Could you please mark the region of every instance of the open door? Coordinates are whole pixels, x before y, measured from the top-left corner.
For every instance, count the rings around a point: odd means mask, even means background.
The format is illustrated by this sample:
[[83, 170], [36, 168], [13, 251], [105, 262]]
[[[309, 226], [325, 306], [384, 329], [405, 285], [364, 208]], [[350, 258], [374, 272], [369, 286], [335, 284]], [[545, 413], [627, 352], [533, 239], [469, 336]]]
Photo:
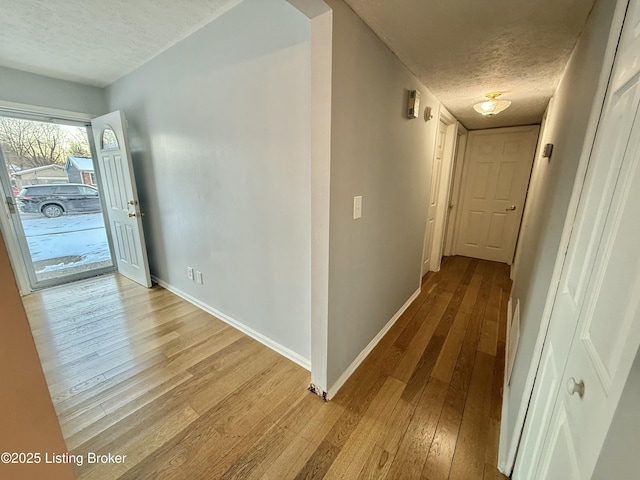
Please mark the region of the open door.
[[142, 223], [133, 168], [125, 129], [126, 121], [122, 112], [116, 111], [91, 120], [101, 178], [103, 184], [104, 200], [110, 230], [112, 235], [118, 271], [123, 275], [144, 286], [151, 287], [151, 281]]

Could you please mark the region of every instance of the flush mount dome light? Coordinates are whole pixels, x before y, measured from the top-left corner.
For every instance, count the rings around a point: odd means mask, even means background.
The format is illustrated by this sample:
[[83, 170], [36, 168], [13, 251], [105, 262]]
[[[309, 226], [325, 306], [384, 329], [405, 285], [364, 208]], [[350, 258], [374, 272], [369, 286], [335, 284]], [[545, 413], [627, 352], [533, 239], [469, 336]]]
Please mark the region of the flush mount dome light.
[[473, 107], [477, 112], [485, 116], [489, 116], [496, 115], [504, 110], [510, 106], [512, 102], [505, 100], [500, 100], [496, 99], [501, 95], [501, 92], [493, 92], [486, 95], [488, 100], [475, 104]]

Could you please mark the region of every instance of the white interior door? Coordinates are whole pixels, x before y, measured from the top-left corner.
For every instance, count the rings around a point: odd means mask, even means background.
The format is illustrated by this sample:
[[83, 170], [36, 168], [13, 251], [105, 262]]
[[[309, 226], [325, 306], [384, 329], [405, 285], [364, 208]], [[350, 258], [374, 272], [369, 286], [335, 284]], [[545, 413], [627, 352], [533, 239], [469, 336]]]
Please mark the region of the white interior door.
[[439, 195], [446, 136], [446, 130], [447, 126], [441, 119], [440, 121], [436, 138], [436, 149], [433, 163], [429, 199], [427, 222], [424, 241], [423, 252], [422, 275], [431, 270], [433, 246]]
[[151, 287], [151, 281], [141, 217], [134, 174], [125, 127], [126, 123], [123, 112], [117, 111], [91, 120], [103, 188], [101, 189], [105, 198], [106, 212], [113, 241], [118, 271], [125, 276], [146, 287]]
[[513, 478], [590, 479], [640, 341], [640, 257], [637, 252], [640, 224], [638, 217], [640, 202], [640, 89], [638, 83], [640, 72], [640, 1], [632, 0], [625, 25], [591, 160], [564, 266], [527, 418]]
[[510, 264], [512, 263], [537, 142], [539, 127], [531, 126], [474, 131], [469, 133], [464, 170], [464, 181], [459, 229], [455, 250], [456, 254]]
[[468, 132], [462, 125], [458, 123], [456, 128], [457, 132], [455, 143], [455, 149], [456, 151], [452, 168], [451, 190], [447, 205], [448, 213], [448, 218], [446, 230], [446, 238], [444, 255], [455, 255], [455, 235], [457, 231], [456, 227], [459, 222], [459, 217], [458, 213], [460, 210], [459, 204], [461, 199], [461, 195], [463, 172], [464, 157], [465, 157]]
[[[455, 146], [457, 138], [457, 123], [454, 118], [441, 111], [440, 118], [438, 140], [436, 154], [440, 167], [438, 185], [436, 213], [433, 237], [431, 248], [430, 271], [439, 271], [443, 254], [446, 227], [449, 210], [448, 206], [449, 204], [452, 182], [455, 153]], [[441, 130], [444, 135], [439, 135]]]

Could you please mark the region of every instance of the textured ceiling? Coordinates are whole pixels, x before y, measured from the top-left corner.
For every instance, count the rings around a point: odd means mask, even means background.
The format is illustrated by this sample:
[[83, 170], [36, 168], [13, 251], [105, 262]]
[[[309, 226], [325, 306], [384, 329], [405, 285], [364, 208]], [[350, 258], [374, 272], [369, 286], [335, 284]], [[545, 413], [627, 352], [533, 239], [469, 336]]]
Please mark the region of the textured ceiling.
[[[539, 123], [549, 99], [553, 93], [578, 38], [593, 6], [595, 0], [394, 0], [345, 0], [407, 66], [467, 128], [472, 129]], [[486, 94], [493, 91], [504, 91], [502, 98], [513, 102], [509, 109], [494, 117], [482, 117], [473, 110], [472, 105], [483, 100]]]
[[[589, 0], [345, 0], [468, 129], [538, 123], [560, 77], [594, 2]], [[0, 0], [0, 65], [96, 86], [108, 85], [208, 23], [242, 0]], [[514, 102], [509, 109], [494, 117], [482, 117], [471, 108], [473, 104], [483, 100], [485, 94], [495, 90], [504, 92], [503, 98]]]
[[112, 0], [108, 1], [88, 0], [0, 0], [0, 65], [62, 79], [98, 86], [106, 86], [139, 66], [211, 21], [242, 0]]

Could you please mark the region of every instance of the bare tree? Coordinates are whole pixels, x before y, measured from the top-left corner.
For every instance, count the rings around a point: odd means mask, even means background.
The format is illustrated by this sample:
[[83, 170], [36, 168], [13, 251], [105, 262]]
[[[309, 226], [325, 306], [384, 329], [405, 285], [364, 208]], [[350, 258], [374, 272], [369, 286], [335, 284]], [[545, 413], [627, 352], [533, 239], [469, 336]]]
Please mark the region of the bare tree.
[[66, 154], [72, 156], [82, 158], [91, 158], [91, 154], [89, 145], [85, 135], [84, 139], [79, 135], [73, 137], [73, 139], [69, 140], [67, 145]]
[[66, 135], [58, 124], [29, 121], [5, 117], [0, 117], [0, 140], [3, 150], [8, 150], [14, 155], [10, 155], [21, 169], [25, 169], [54, 164], [62, 164], [66, 159]]

